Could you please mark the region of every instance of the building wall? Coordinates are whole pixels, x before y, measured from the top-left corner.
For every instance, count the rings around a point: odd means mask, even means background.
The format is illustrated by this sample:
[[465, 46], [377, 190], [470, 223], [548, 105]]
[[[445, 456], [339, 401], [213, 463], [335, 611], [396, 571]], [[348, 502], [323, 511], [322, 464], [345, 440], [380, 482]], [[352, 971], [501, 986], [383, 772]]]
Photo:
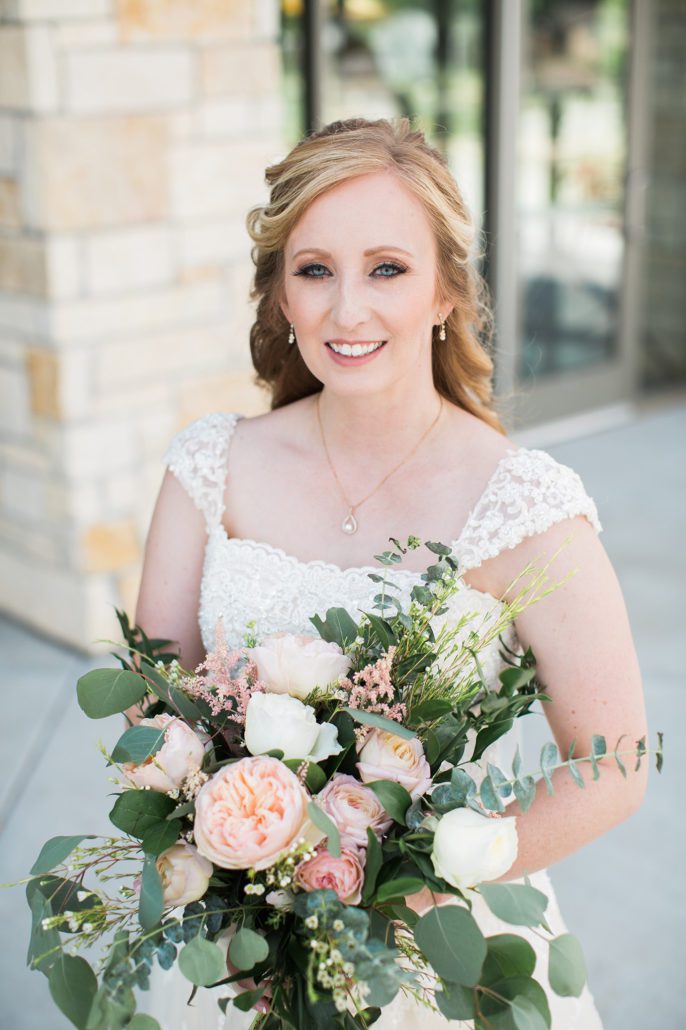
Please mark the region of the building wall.
[[249, 240], [243, 223], [247, 209], [264, 198], [263, 169], [282, 152], [277, 0], [62, 0], [0, 0], [0, 606], [48, 634], [91, 650], [97, 638], [118, 636], [113, 605], [134, 609], [146, 530], [162, 474], [161, 456], [173, 432], [208, 409], [256, 411], [266, 407], [266, 397], [252, 385], [247, 336], [251, 320]]

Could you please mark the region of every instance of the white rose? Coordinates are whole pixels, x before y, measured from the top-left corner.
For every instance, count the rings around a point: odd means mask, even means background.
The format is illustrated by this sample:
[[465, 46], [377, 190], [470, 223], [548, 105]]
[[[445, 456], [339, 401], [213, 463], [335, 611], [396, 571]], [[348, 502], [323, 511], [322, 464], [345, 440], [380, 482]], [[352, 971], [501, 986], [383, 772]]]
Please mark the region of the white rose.
[[350, 660], [336, 643], [329, 643], [319, 638], [303, 635], [296, 635], [284, 633], [266, 638], [261, 645], [248, 650], [257, 665], [259, 679], [265, 683], [267, 691], [277, 694], [290, 694], [302, 700], [317, 686], [323, 688], [347, 674], [350, 667]]
[[201, 898], [206, 893], [213, 868], [212, 863], [198, 853], [195, 847], [185, 842], [179, 842], [160, 854], [156, 861], [156, 865], [163, 887], [163, 907], [177, 907], [186, 905]]
[[317, 724], [313, 708], [290, 696], [258, 692], [252, 695], [247, 705], [245, 727], [245, 745], [252, 755], [264, 754], [275, 749], [282, 749], [284, 759], [300, 758], [320, 761], [341, 751], [336, 726], [330, 723]]
[[150, 718], [143, 718], [138, 725], [165, 730], [164, 744], [156, 753], [141, 764], [124, 763], [121, 768], [127, 778], [138, 787], [148, 787], [153, 790], [165, 793], [180, 787], [189, 774], [201, 766], [205, 751], [205, 744], [184, 720], [167, 714], [163, 714]]
[[372, 731], [366, 739], [360, 751], [357, 766], [361, 779], [366, 783], [378, 780], [390, 780], [400, 783], [411, 795], [413, 800], [427, 792], [432, 782], [429, 763], [426, 759], [421, 742], [417, 738], [407, 739], [377, 728]]
[[443, 815], [436, 829], [431, 857], [436, 873], [449, 883], [461, 890], [473, 887], [482, 882], [496, 879], [504, 874], [514, 863], [518, 850], [518, 840], [515, 817], [491, 818], [481, 815], [470, 808], [457, 808]]

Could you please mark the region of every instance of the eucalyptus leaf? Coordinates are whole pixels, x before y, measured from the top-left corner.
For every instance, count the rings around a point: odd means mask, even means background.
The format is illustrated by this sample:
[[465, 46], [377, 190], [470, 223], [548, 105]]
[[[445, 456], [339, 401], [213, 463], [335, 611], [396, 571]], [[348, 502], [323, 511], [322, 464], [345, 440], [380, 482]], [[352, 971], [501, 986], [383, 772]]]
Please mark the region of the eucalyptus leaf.
[[159, 923], [163, 910], [163, 889], [160, 876], [157, 869], [154, 856], [148, 855], [144, 861], [141, 879], [138, 916], [141, 927], [146, 931], [151, 930]]
[[97, 979], [88, 962], [81, 957], [61, 954], [52, 966], [48, 979], [50, 993], [61, 1012], [80, 1030], [86, 1030], [90, 1010], [97, 991]]
[[333, 857], [340, 857], [341, 851], [340, 834], [335, 824], [329, 817], [313, 800], [308, 803], [308, 814], [313, 823], [327, 836], [327, 849]]
[[118, 796], [110, 813], [110, 820], [119, 829], [133, 837], [142, 838], [158, 823], [166, 820], [167, 815], [175, 809], [175, 802], [166, 795], [155, 791], [134, 788], [126, 791]]
[[416, 877], [405, 876], [385, 882], [378, 886], [376, 893], [376, 903], [380, 905], [392, 899], [403, 898], [419, 892], [424, 888], [424, 881]]
[[338, 644], [343, 650], [355, 640], [358, 634], [358, 627], [348, 612], [342, 608], [328, 608], [324, 621], [318, 616], [311, 617], [310, 620], [317, 630], [321, 638], [328, 642]]
[[552, 767], [556, 766], [560, 760], [559, 752], [557, 746], [551, 742], [547, 742], [542, 748], [540, 758], [540, 765], [542, 774], [545, 781], [548, 794], [553, 794], [553, 788], [550, 774]]
[[156, 1019], [149, 1015], [137, 1012], [127, 1026], [127, 1030], [161, 1030], [159, 1022]]
[[77, 694], [79, 705], [89, 718], [98, 719], [122, 712], [141, 700], [147, 694], [147, 686], [141, 675], [127, 670], [117, 669], [96, 669], [85, 674], [77, 681]]
[[451, 778], [451, 784], [459, 799], [465, 804], [475, 796], [477, 790], [476, 783], [468, 773], [459, 767], [452, 769]]
[[480, 785], [479, 792], [482, 804], [488, 811], [503, 812], [505, 807], [500, 797], [495, 788], [491, 776], [485, 776]]
[[180, 951], [178, 959], [179, 968], [186, 979], [198, 986], [209, 986], [226, 975], [226, 967], [223, 952], [216, 944], [200, 937], [196, 936]]
[[264, 994], [265, 987], [260, 987], [252, 990], [244, 991], [233, 998], [233, 1005], [242, 1012], [247, 1012], [261, 999]]
[[581, 788], [585, 788], [585, 782], [582, 775], [577, 766], [577, 762], [573, 760], [569, 760], [568, 767], [570, 773], [577, 786]]
[[465, 908], [455, 905], [446, 905], [432, 908], [420, 918], [415, 927], [415, 941], [435, 971], [442, 979], [472, 988], [478, 983], [481, 970], [487, 951], [486, 942], [475, 920]]
[[543, 919], [545, 910], [548, 904], [548, 899], [544, 893], [533, 887], [523, 884], [501, 883], [482, 883], [479, 887], [479, 891], [494, 915], [508, 923], [517, 925], [534, 926], [539, 925]]
[[512, 1001], [510, 1007], [510, 1011], [512, 1018], [517, 1030], [548, 1030], [548, 1025], [536, 1005], [527, 996], [517, 996]]
[[412, 802], [411, 794], [400, 784], [389, 780], [376, 780], [364, 784], [375, 793], [384, 808], [393, 819], [401, 825], [405, 825], [405, 815]]
[[383, 852], [377, 838], [372, 829], [368, 826], [367, 831], [367, 837], [368, 841], [364, 874], [364, 882], [362, 892], [362, 900], [363, 904], [368, 904], [373, 895], [378, 874], [383, 864]]
[[57, 836], [50, 839], [44, 844], [30, 871], [31, 875], [37, 875], [49, 872], [64, 861], [80, 843], [83, 839], [93, 839], [94, 835], [80, 835], [78, 836]]
[[229, 950], [229, 958], [236, 968], [242, 971], [250, 970], [257, 964], [264, 961], [268, 957], [269, 947], [265, 937], [251, 929], [244, 927], [235, 934], [230, 943]]
[[50, 907], [47, 901], [39, 891], [30, 892], [31, 882], [27, 886], [27, 897], [32, 915], [32, 926], [26, 960], [28, 966], [33, 969], [37, 969], [47, 975], [60, 954], [61, 940], [59, 932], [53, 928], [43, 928], [43, 919], [51, 915]]
[[530, 943], [520, 936], [513, 934], [499, 934], [487, 938], [488, 953], [487, 962], [499, 972], [498, 978], [518, 976], [529, 977], [533, 974], [536, 964], [536, 955]]
[[137, 725], [127, 729], [117, 742], [111, 756], [114, 762], [141, 764], [158, 752], [165, 742], [165, 728], [159, 728]]
[[549, 942], [549, 979], [552, 989], [560, 996], [571, 996], [578, 997], [581, 993], [586, 982], [586, 967], [582, 949], [578, 939], [573, 935], [568, 933], [557, 937]]
[[177, 842], [182, 830], [182, 824], [180, 820], [174, 820], [155, 823], [142, 839], [141, 848], [145, 854], [157, 857]]
[[395, 721], [384, 717], [376, 713], [348, 707], [344, 707], [342, 710], [358, 723], [378, 728], [404, 739], [412, 739], [416, 736], [415, 732]]
[[529, 809], [535, 798], [536, 794], [536, 782], [532, 776], [525, 776], [516, 780], [514, 784], [514, 791], [515, 797], [521, 808], [525, 812]]
[[469, 1020], [474, 1018], [475, 1014], [474, 990], [458, 984], [444, 982], [441, 990], [436, 992], [435, 997], [436, 1004], [443, 1015], [449, 1020]]

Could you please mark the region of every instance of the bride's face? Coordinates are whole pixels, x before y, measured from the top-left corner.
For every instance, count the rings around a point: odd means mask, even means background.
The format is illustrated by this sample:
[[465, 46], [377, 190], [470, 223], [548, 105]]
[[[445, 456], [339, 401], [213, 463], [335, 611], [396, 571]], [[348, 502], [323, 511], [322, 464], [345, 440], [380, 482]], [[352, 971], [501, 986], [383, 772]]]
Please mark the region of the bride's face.
[[395, 175], [387, 171], [361, 176], [336, 186], [313, 202], [291, 232], [286, 244], [282, 310], [294, 329], [303, 360], [318, 379], [334, 392], [356, 395], [383, 391], [404, 379], [416, 382], [416, 376], [430, 374], [432, 329], [451, 307], [437, 298], [437, 261], [434, 235], [422, 205]]

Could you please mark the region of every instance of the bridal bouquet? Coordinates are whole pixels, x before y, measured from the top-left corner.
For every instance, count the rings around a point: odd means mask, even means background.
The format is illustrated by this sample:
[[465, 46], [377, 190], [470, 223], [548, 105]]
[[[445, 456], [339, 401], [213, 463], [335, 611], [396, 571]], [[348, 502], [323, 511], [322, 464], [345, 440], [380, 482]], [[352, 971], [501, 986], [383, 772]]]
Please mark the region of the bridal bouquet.
[[[452, 1020], [471, 1020], [475, 1027], [550, 1027], [546, 994], [534, 977], [536, 956], [516, 926], [545, 926], [546, 895], [527, 883], [495, 883], [517, 858], [516, 820], [501, 813], [513, 796], [524, 811], [533, 801], [537, 782], [522, 772], [519, 752], [506, 772], [488, 759], [493, 745], [543, 695], [537, 682], [534, 655], [513, 653], [502, 641], [502, 633], [521, 611], [550, 592], [541, 571], [513, 601], [483, 616], [452, 622], [446, 617], [462, 581], [448, 546], [427, 543], [435, 558], [404, 606], [383, 575], [370, 574], [379, 589], [372, 608], [353, 617], [341, 607], [311, 619], [316, 635], [247, 636], [241, 647], [228, 647], [219, 631], [215, 648], [194, 672], [184, 670], [162, 640], [152, 640], [117, 612], [129, 652], [119, 668], [92, 670], [78, 681], [78, 703], [95, 720], [139, 706], [140, 721], [126, 729], [108, 758], [119, 790], [110, 813], [116, 837], [58, 836], [44, 844], [26, 888], [33, 921], [28, 961], [47, 975], [52, 996], [63, 1013], [81, 1030], [155, 1030], [156, 1019], [136, 1012], [135, 988], [147, 990], [153, 965], [169, 970], [176, 962], [193, 995], [198, 988], [219, 987], [218, 1005], [247, 1011], [258, 1004], [254, 1025], [264, 1030], [351, 1030], [372, 1025], [401, 990]], [[549, 986], [560, 995], [578, 995], [584, 984], [583, 958], [574, 936], [549, 934]], [[550, 790], [552, 769], [564, 764], [581, 787], [580, 762], [590, 762], [595, 778], [602, 758], [622, 759], [595, 736], [591, 756], [563, 761], [551, 743], [541, 753], [540, 772]], [[477, 891], [494, 914], [515, 927], [514, 932], [485, 937], [471, 909]], [[505, 665], [495, 690], [481, 669], [479, 653], [500, 637]], [[413, 538], [378, 557], [382, 565], [393, 566], [420, 541]], [[98, 942], [97, 972], [78, 951]], [[639, 740], [633, 752], [640, 761], [646, 744]]]

